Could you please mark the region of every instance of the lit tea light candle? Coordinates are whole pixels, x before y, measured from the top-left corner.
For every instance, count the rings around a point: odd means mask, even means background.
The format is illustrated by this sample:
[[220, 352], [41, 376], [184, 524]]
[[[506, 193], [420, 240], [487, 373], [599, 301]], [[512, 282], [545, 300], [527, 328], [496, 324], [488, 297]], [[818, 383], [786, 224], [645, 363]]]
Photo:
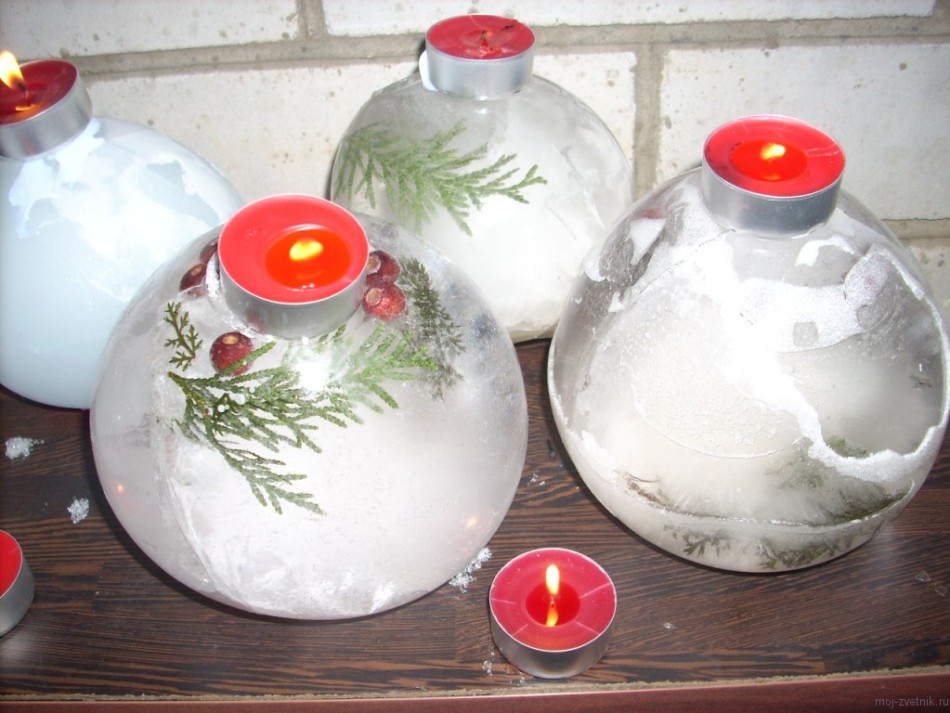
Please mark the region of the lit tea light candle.
[[843, 150], [831, 136], [804, 122], [783, 116], [764, 115], [743, 118], [722, 126], [711, 134], [704, 149], [703, 188], [707, 204], [712, 214], [729, 226], [769, 234], [789, 234], [806, 231], [828, 219], [835, 209], [845, 162]]
[[476, 98], [486, 98], [515, 92], [529, 79], [532, 74], [534, 34], [527, 26], [511, 18], [489, 15], [463, 15], [444, 20], [432, 26], [426, 34], [426, 52], [421, 60], [423, 72], [432, 86], [441, 91]]
[[218, 254], [224, 296], [231, 308], [259, 331], [289, 338], [322, 334], [342, 323], [358, 308], [365, 282], [364, 274], [369, 254], [369, 246], [363, 226], [348, 211], [328, 201], [304, 195], [281, 195], [261, 199], [242, 208], [224, 226], [218, 241]]
[[492, 636], [500, 651], [514, 666], [540, 678], [563, 678], [581, 673], [601, 659], [609, 645], [610, 630], [616, 611], [616, 590], [607, 572], [590, 558], [573, 551], [555, 547], [527, 552], [508, 562], [495, 577], [489, 595]]
[[0, 156], [11, 158], [25, 158], [46, 153], [79, 134], [88, 125], [92, 112], [91, 101], [74, 66], [66, 61], [47, 59], [19, 64], [12, 53], [4, 51], [0, 53]]
[[25, 615], [33, 599], [34, 593], [34, 578], [18, 543], [9, 533], [0, 530], [0, 637], [16, 626]]

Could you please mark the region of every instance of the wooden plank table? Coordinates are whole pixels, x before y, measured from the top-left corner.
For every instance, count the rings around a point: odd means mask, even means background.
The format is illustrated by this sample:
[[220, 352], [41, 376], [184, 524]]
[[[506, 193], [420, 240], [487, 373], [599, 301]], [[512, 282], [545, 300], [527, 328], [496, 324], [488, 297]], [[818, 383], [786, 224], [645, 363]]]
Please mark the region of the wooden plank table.
[[[778, 575], [742, 575], [695, 566], [651, 547], [616, 521], [592, 497], [566, 456], [549, 411], [545, 374], [547, 340], [518, 345], [529, 399], [530, 438], [523, 476], [511, 510], [489, 545], [492, 555], [467, 587], [450, 584], [411, 604], [377, 616], [341, 622], [298, 622], [256, 617], [215, 604], [182, 587], [144, 557], [114, 518], [99, 486], [89, 445], [87, 412], [40, 407], [4, 391], [0, 394], [0, 437], [40, 440], [23, 458], [0, 457], [0, 526], [18, 538], [36, 578], [36, 599], [22, 623], [0, 640], [0, 711], [89, 709], [146, 711], [228, 709], [291, 711], [483, 711], [786, 710], [881, 710], [912, 703], [929, 710], [950, 709], [950, 438], [926, 484], [901, 516], [860, 549], [824, 566]], [[602, 663], [570, 680], [545, 681], [521, 674], [500, 656], [490, 637], [486, 595], [495, 572], [514, 555], [539, 546], [563, 546], [587, 553], [608, 570], [618, 587], [619, 606], [612, 643]], [[66, 508], [82, 497], [90, 501], [89, 516], [74, 523]]]

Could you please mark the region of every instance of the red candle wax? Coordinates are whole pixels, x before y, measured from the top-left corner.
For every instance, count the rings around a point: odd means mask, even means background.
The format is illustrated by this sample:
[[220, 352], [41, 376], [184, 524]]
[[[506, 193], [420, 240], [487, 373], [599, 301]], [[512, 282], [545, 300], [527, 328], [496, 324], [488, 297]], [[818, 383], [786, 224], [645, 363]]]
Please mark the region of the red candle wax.
[[533, 46], [535, 39], [533, 32], [525, 25], [511, 18], [489, 15], [463, 15], [447, 19], [432, 26], [426, 36], [427, 45], [450, 56], [466, 59], [501, 59], [522, 54]]
[[802, 121], [780, 116], [757, 116], [744, 118], [721, 127], [712, 133], [707, 141], [704, 152], [706, 162], [715, 174], [732, 185], [750, 192], [775, 197], [791, 197], [804, 196], [824, 190], [839, 180], [844, 169], [844, 153], [835, 140], [823, 132]]
[[16, 540], [7, 532], [0, 530], [0, 596], [5, 595], [15, 583], [20, 574], [23, 562], [22, 552]]
[[297, 289], [309, 289], [324, 284], [333, 284], [344, 278], [351, 259], [350, 248], [342, 236], [321, 226], [301, 226], [290, 230], [275, 240], [265, 255], [265, 270], [276, 280], [285, 286]]
[[[489, 596], [492, 618], [502, 632], [523, 647], [529, 659], [534, 651], [549, 654], [574, 652], [596, 642], [607, 633], [616, 612], [616, 590], [609, 576], [596, 562], [577, 552], [559, 548], [548, 548], [527, 552], [513, 559], [500, 570], [492, 585]], [[546, 583], [546, 569], [556, 564], [560, 577], [559, 593], [552, 595]], [[512, 660], [513, 664], [532, 673], [530, 661]], [[548, 615], [552, 607], [558, 612], [553, 625]], [[519, 653], [502, 651], [510, 658]]]
[[42, 113], [58, 103], [68, 95], [78, 80], [78, 72], [73, 65], [65, 61], [48, 59], [28, 62], [19, 67], [23, 80], [7, 70], [0, 81], [0, 125], [12, 124], [29, 119]]
[[0, 636], [4, 635], [18, 624], [25, 615], [33, 599], [34, 593], [34, 578], [17, 542], [9, 533], [0, 530]]
[[362, 276], [368, 258], [369, 248], [363, 228], [349, 212], [328, 201], [301, 195], [281, 195], [259, 200], [239, 210], [222, 229], [218, 245], [218, 257], [222, 268], [231, 280], [250, 295], [273, 303], [300, 304], [315, 302], [335, 296], [350, 286]]

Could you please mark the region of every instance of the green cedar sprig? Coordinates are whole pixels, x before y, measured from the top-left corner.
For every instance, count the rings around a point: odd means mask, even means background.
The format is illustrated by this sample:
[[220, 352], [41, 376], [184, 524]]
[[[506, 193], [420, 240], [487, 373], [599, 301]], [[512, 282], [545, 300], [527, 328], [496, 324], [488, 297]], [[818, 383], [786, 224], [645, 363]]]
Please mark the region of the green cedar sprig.
[[172, 326], [175, 336], [166, 340], [165, 347], [176, 347], [173, 357], [168, 361], [183, 370], [188, 368], [196, 357], [198, 351], [202, 345], [202, 341], [199, 337], [195, 328], [191, 323], [187, 312], [181, 312], [181, 302], [171, 302], [166, 305], [164, 321]]
[[[216, 450], [230, 466], [242, 475], [261, 504], [282, 512], [281, 502], [288, 502], [319, 514], [324, 512], [309, 494], [295, 491], [287, 486], [306, 478], [305, 474], [280, 472], [286, 464], [280, 459], [266, 457], [236, 444], [254, 441], [273, 453], [284, 443], [297, 448], [305, 447], [319, 454], [320, 449], [311, 436], [321, 421], [341, 427], [362, 422], [356, 411], [357, 404], [381, 413], [385, 407], [396, 409], [399, 403], [383, 385], [388, 381], [404, 381], [416, 378], [416, 369], [433, 370], [439, 368], [424, 346], [414, 346], [410, 334], [379, 324], [370, 335], [354, 349], [347, 344], [344, 326], [312, 345], [317, 352], [331, 349], [331, 374], [323, 389], [315, 393], [301, 387], [298, 373], [287, 364], [236, 374], [241, 368], [257, 360], [276, 346], [276, 342], [267, 342], [243, 359], [208, 377], [189, 377], [171, 370], [167, 375], [182, 391], [185, 401], [184, 411], [177, 424], [183, 434]], [[175, 324], [188, 326], [188, 318], [177, 302], [166, 307], [166, 313], [174, 316]], [[177, 353], [168, 361], [177, 367], [181, 362]], [[178, 345], [174, 338], [169, 346]]]
[[442, 398], [444, 389], [453, 385], [462, 379], [462, 375], [452, 365], [455, 358], [465, 350], [460, 328], [443, 306], [438, 292], [433, 288], [429, 274], [421, 262], [414, 258], [408, 258], [402, 262], [399, 280], [408, 298], [415, 308], [417, 323], [412, 331], [413, 342], [421, 347], [427, 345], [436, 367], [430, 375], [434, 394], [438, 398]]
[[391, 134], [377, 124], [371, 124], [354, 132], [344, 140], [340, 150], [339, 169], [334, 180], [334, 193], [350, 200], [360, 191], [372, 208], [376, 206], [376, 182], [381, 183], [399, 220], [413, 225], [416, 231], [433, 219], [439, 208], [443, 208], [467, 235], [473, 234], [466, 221], [472, 208], [479, 209], [484, 199], [493, 195], [500, 195], [521, 203], [529, 203], [521, 191], [532, 185], [548, 183], [537, 172], [537, 165], [532, 165], [520, 180], [510, 183], [518, 172], [518, 168], [506, 168], [517, 157], [513, 154], [503, 155], [490, 165], [480, 168], [475, 167], [489, 153], [487, 144], [463, 154], [447, 145], [465, 130], [465, 124], [461, 121], [450, 130], [438, 132], [428, 139], [417, 140], [404, 136]]

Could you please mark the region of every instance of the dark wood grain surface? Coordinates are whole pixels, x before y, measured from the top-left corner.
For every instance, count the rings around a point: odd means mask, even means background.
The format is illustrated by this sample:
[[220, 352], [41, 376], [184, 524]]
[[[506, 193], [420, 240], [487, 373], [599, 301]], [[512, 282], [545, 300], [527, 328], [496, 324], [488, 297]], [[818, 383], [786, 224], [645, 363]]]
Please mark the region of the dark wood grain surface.
[[[589, 493], [565, 454], [549, 411], [545, 375], [548, 341], [535, 341], [518, 347], [529, 399], [530, 437], [523, 477], [510, 512], [489, 545], [492, 555], [467, 588], [448, 584], [418, 601], [379, 616], [340, 622], [294, 622], [257, 617], [220, 606], [180, 586], [143, 556], [112, 515], [98, 484], [88, 440], [87, 412], [41, 407], [0, 391], [0, 437], [40, 440], [26, 458], [0, 457], [0, 526], [18, 538], [36, 578], [36, 600], [20, 625], [0, 640], [0, 710], [56, 710], [85, 705], [100, 709], [166, 710], [170, 706], [197, 709], [265, 705], [279, 711], [372, 709], [416, 712], [474, 707], [484, 711], [797, 709], [882, 710], [912, 701], [929, 710], [950, 709], [950, 439], [924, 487], [900, 517], [859, 550], [819, 567], [777, 575], [741, 575], [695, 566], [651, 547], [612, 518]], [[545, 681], [521, 674], [499, 656], [488, 631], [487, 596], [492, 577], [506, 561], [524, 550], [551, 545], [581, 550], [607, 568], [618, 588], [619, 608], [611, 645], [603, 662], [569, 681]], [[66, 508], [80, 497], [90, 501], [89, 516], [74, 524]]]

